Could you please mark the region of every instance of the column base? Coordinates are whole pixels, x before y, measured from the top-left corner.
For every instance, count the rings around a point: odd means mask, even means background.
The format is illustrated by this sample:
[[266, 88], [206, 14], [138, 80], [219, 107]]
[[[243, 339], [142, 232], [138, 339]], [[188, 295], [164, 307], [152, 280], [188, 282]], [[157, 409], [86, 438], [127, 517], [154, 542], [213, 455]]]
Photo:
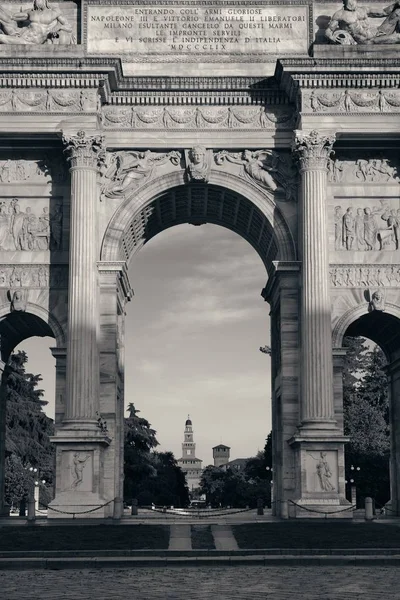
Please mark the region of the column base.
[[49, 504], [48, 515], [48, 519], [99, 519], [113, 517], [113, 502], [109, 503], [98, 494], [91, 492], [78, 492], [72, 490], [57, 494], [56, 498]]
[[344, 443], [349, 439], [340, 433], [340, 429], [328, 434], [314, 431], [313, 433], [302, 430], [288, 441], [295, 453], [295, 491], [290, 499], [288, 497], [288, 512], [290, 518], [353, 518], [353, 506], [345, 499], [344, 454]]

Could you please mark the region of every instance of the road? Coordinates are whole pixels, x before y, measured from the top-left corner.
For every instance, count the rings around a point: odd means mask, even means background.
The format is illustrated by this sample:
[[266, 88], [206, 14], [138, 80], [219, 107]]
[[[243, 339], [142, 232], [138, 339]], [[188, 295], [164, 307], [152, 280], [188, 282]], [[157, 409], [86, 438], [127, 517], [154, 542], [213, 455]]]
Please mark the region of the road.
[[229, 600], [350, 600], [388, 600], [400, 600], [400, 567], [273, 567], [251, 566], [228, 566], [223, 568], [219, 567], [166, 567], [122, 569], [74, 570], [53, 571], [49, 570], [0, 571], [0, 596], [2, 600]]

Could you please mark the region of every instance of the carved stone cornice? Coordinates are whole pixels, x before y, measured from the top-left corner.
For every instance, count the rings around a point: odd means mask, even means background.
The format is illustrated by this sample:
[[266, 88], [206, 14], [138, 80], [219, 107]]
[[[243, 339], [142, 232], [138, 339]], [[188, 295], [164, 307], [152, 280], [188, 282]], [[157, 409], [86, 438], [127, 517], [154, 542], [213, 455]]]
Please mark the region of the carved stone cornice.
[[311, 170], [327, 170], [328, 162], [333, 150], [332, 150], [335, 139], [335, 135], [331, 134], [320, 134], [318, 131], [314, 130], [309, 133], [305, 133], [301, 131], [295, 131], [295, 138], [292, 149], [300, 164], [300, 171]]
[[95, 135], [87, 135], [85, 131], [81, 130], [74, 135], [63, 134], [62, 139], [65, 146], [64, 152], [67, 154], [67, 160], [70, 164], [72, 168], [81, 167], [98, 168], [101, 163], [103, 162], [105, 154], [104, 145], [104, 136], [99, 134]]

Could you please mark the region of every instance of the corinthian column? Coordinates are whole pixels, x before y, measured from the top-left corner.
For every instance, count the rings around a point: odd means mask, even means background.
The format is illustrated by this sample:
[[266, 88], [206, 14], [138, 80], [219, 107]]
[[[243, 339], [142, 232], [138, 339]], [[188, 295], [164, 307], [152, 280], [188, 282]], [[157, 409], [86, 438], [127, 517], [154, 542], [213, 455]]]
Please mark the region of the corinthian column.
[[103, 138], [99, 135], [86, 135], [84, 131], [80, 131], [75, 135], [63, 135], [63, 141], [70, 166], [71, 182], [70, 232], [69, 255], [68, 333], [66, 384], [66, 403], [64, 421], [66, 425], [89, 428], [95, 427], [99, 393], [99, 367], [97, 337], [98, 317], [97, 250], [97, 240], [96, 231], [97, 217], [96, 208], [98, 199], [97, 190], [97, 173], [99, 161], [103, 154], [102, 148]]
[[301, 203], [299, 208], [300, 220], [300, 250], [302, 265], [301, 311], [301, 420], [304, 429], [330, 429], [335, 427], [333, 396], [333, 375], [331, 329], [331, 312], [329, 290], [329, 265], [326, 198], [327, 194], [327, 164], [336, 137], [319, 134], [316, 130], [307, 134], [297, 131], [293, 150], [299, 159], [301, 179]]

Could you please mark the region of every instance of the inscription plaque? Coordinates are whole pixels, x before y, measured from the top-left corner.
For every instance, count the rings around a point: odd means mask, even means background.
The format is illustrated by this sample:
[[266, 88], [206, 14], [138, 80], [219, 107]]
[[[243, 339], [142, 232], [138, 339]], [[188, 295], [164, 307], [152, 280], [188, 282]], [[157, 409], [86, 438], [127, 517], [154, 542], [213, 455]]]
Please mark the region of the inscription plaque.
[[239, 60], [249, 56], [259, 55], [263, 60], [281, 55], [307, 54], [309, 45], [309, 5], [289, 2], [283, 3], [273, 1], [268, 3], [207, 1], [192, 3], [188, 0], [184, 3], [167, 2], [147, 4], [147, 3], [100, 5], [91, 2], [87, 4], [86, 24], [87, 30], [87, 49], [89, 53], [129, 55], [129, 60], [163, 62], [181, 56], [183, 61], [207, 60], [210, 56], [212, 61]]

